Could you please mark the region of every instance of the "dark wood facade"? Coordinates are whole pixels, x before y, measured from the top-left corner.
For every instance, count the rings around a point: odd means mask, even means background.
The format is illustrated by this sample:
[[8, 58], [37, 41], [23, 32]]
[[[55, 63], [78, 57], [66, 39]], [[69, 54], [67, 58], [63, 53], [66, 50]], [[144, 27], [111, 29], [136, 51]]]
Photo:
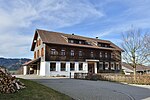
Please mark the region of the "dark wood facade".
[[[103, 62], [103, 61], [107, 62], [106, 61], [110, 62], [110, 61], [114, 62], [115, 61], [121, 61], [121, 52], [117, 51], [119, 52], [114, 51], [116, 52], [109, 50], [102, 50], [98, 49], [84, 48], [79, 47], [67, 46], [61, 45], [47, 44], [46, 47], [45, 60], [48, 61], [86, 61], [86, 59], [95, 59]], [[55, 49], [56, 54], [51, 54], [51, 49]], [[65, 55], [61, 55], [61, 50], [65, 50]], [[74, 56], [71, 56], [71, 50], [74, 50]], [[79, 51], [82, 51], [82, 56], [80, 55], [79, 57]], [[100, 57], [100, 52], [102, 53], [102, 57]], [[107, 57], [106, 58], [105, 53], [107, 53]], [[93, 52], [93, 57], [91, 53]]]

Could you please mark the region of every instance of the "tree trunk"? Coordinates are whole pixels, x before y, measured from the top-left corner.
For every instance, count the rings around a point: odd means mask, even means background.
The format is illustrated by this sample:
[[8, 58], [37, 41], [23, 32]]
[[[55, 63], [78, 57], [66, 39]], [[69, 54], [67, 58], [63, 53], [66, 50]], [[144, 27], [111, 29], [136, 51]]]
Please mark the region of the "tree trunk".
[[136, 67], [132, 68], [134, 69], [134, 82], [136, 79]]

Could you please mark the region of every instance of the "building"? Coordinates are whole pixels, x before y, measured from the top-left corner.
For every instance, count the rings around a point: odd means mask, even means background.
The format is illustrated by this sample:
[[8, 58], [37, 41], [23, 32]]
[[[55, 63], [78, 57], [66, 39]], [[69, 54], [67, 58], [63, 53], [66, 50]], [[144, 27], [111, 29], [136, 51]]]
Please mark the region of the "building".
[[117, 46], [111, 42], [109, 41], [103, 40], [96, 38], [91, 38], [80, 36], [73, 34], [66, 34], [58, 32], [54, 32], [50, 31], [36, 29], [31, 48], [31, 51], [34, 51], [34, 59], [24, 64], [23, 63], [24, 69], [24, 75], [29, 74], [35, 74], [43, 76], [69, 76], [71, 72], [71, 75], [74, 75], [75, 72], [90, 73], [111, 72], [119, 72], [121, 69], [121, 55], [122, 49]]
[[[126, 76], [127, 75], [133, 74], [134, 70], [132, 66], [124, 62], [122, 64], [122, 69]], [[149, 67], [142, 65], [137, 65], [136, 67], [136, 71], [137, 73], [146, 74], [144, 73], [149, 74], [150, 72], [150, 67]]]

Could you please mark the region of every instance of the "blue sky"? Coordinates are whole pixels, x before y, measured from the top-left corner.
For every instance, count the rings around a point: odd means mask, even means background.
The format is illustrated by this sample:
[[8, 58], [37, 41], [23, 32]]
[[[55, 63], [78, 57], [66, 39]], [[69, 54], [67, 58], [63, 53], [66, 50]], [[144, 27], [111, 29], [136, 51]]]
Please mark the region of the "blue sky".
[[101, 40], [102, 39], [110, 40], [120, 46], [121, 42], [122, 42], [121, 38], [121, 34], [130, 29], [133, 25], [135, 28], [139, 28], [146, 32], [150, 32], [150, 0], [9, 0], [9, 2], [6, 0], [0, 0], [0, 46], [1, 44], [0, 51], [0, 57], [11, 57], [15, 58], [20, 57], [32, 58], [33, 54], [30, 50], [31, 44], [35, 29], [39, 28], [40, 29], [46, 29], [46, 30], [62, 32], [67, 33], [75, 33], [76, 35], [80, 35], [94, 38], [98, 36]]

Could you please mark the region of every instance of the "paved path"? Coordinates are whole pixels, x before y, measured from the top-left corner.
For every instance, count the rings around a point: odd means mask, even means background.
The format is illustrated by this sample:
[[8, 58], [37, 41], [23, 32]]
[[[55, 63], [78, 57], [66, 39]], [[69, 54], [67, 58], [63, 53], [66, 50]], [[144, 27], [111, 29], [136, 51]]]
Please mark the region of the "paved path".
[[34, 80], [49, 87], [66, 94], [78, 100], [135, 100], [150, 100], [150, 89], [141, 87], [125, 85], [123, 84], [118, 84], [110, 82], [102, 81], [90, 81], [84, 80], [66, 79], [42, 79], [38, 80]]
[[47, 77], [45, 78], [43, 78], [31, 79], [37, 82], [47, 86], [70, 96], [77, 100], [150, 100], [150, 86], [132, 85], [121, 84], [117, 83], [102, 81], [94, 81], [82, 80], [59, 78], [52, 78], [48, 79]]

